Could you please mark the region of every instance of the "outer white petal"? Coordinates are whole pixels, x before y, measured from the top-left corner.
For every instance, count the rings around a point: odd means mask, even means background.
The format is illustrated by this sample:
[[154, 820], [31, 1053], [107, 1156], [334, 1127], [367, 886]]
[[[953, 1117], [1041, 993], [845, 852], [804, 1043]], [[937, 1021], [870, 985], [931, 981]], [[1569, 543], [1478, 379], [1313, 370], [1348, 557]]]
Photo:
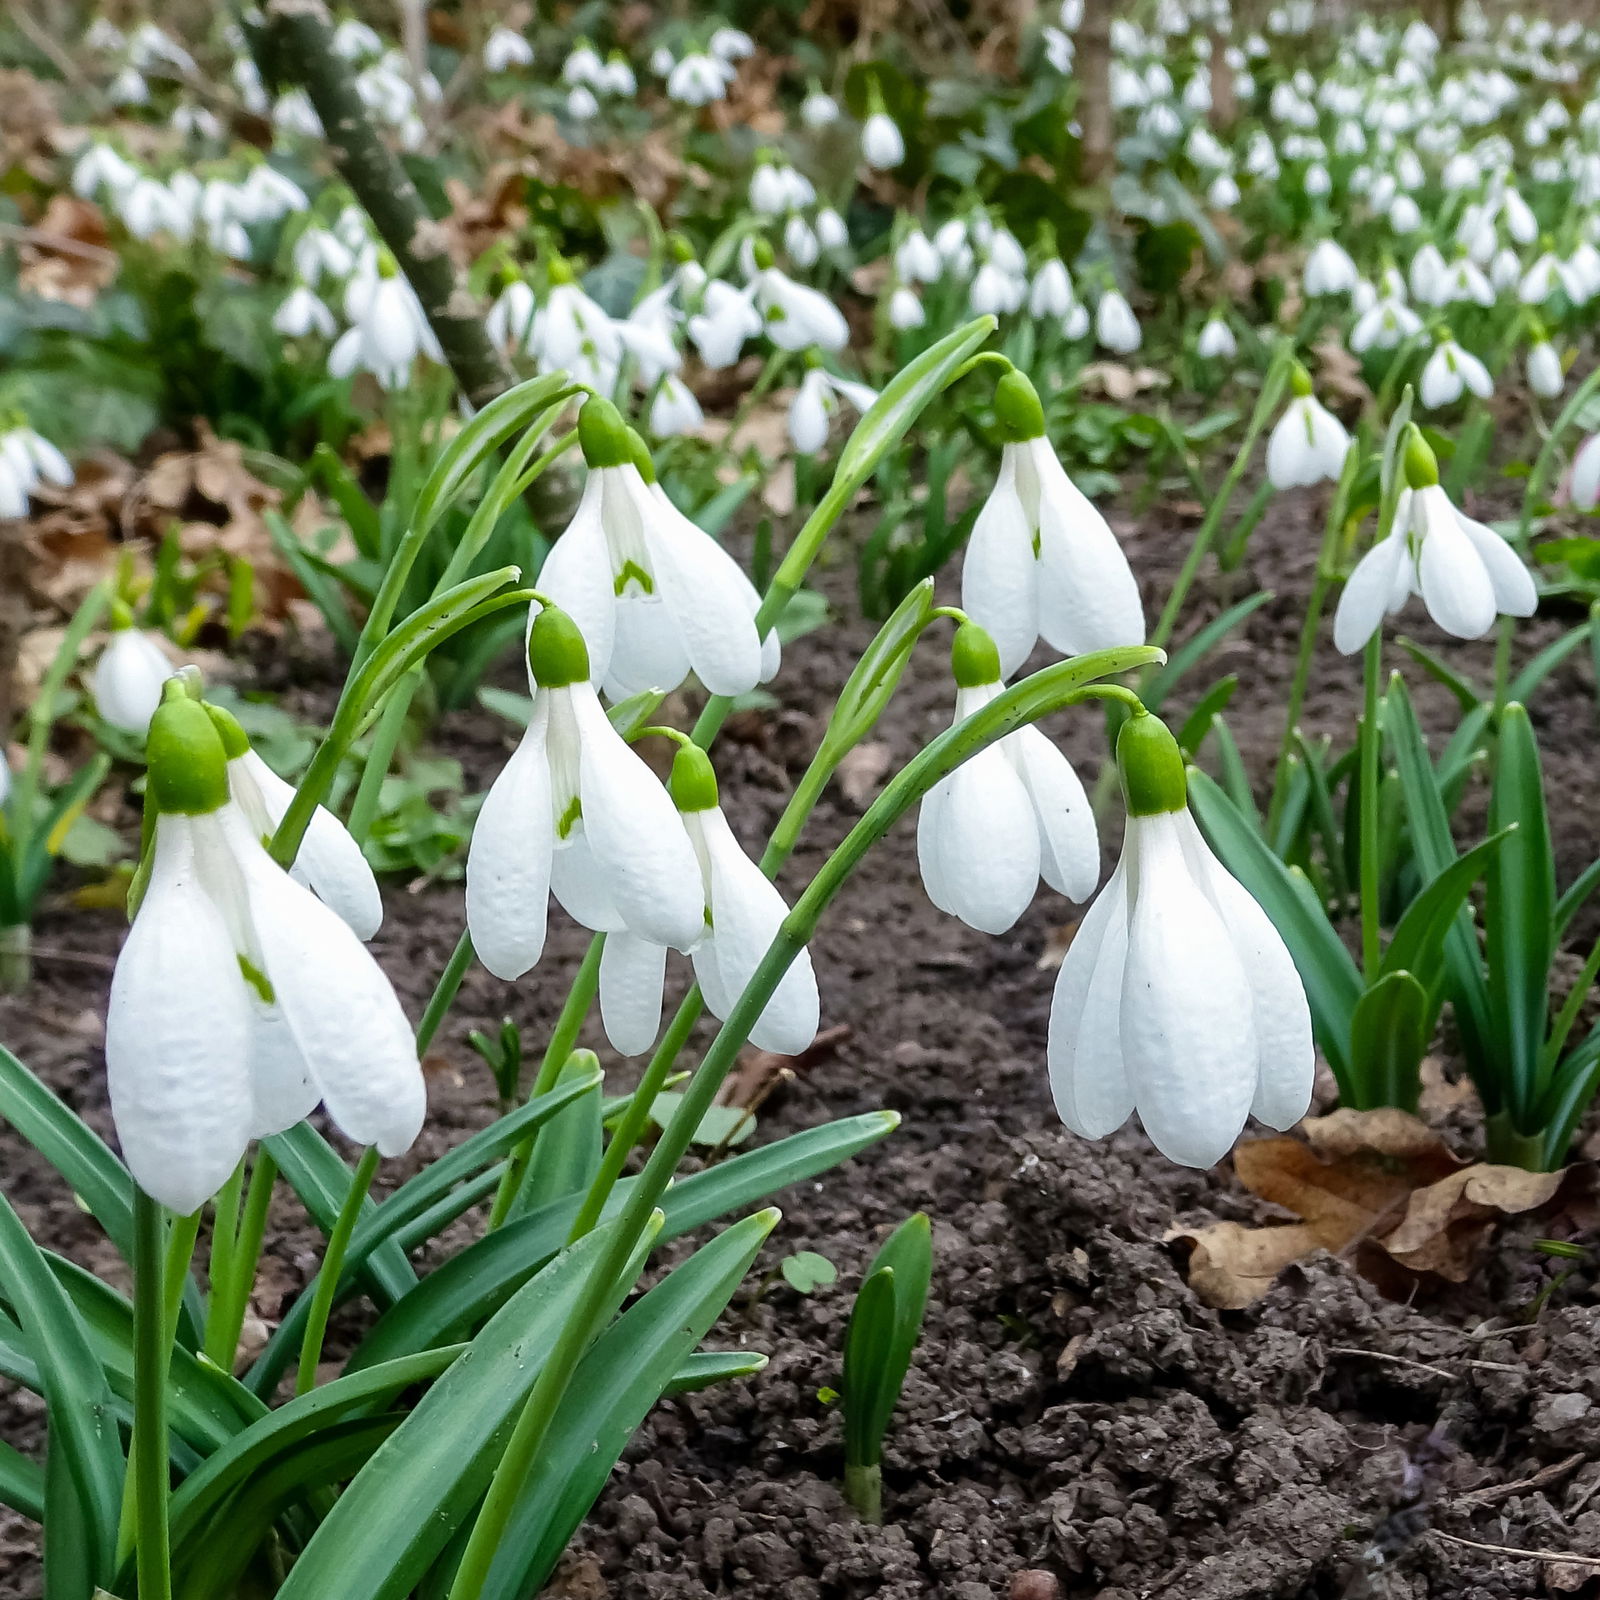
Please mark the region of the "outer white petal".
[[1125, 863], [1120, 860], [1105, 888], [1083, 918], [1058, 973], [1050, 1013], [1047, 1053], [1052, 1093], [1058, 1113], [1066, 1127], [1086, 1138], [1102, 1138], [1123, 1124], [1135, 1106], [1123, 1063], [1121, 1041], [1121, 996], [1128, 937], [1128, 889]]
[[[698, 833], [707, 874], [712, 929], [692, 957], [713, 1014], [725, 1017], [711, 1002], [713, 996], [731, 1010], [779, 931], [788, 909], [779, 892], [737, 843], [720, 808], [688, 814], [686, 825]], [[758, 1048], [795, 1056], [813, 1042], [819, 1025], [819, 997], [809, 952], [802, 951], [785, 973], [751, 1031], [750, 1040]], [[708, 989], [702, 976], [714, 968], [713, 982]]]
[[[608, 510], [608, 476], [615, 478], [620, 469], [601, 469], [590, 471], [579, 505], [569, 525], [551, 547], [537, 578], [537, 586], [576, 621], [588, 647], [591, 679], [599, 683], [609, 670], [615, 630], [615, 579], [603, 519]], [[534, 614], [530, 609], [529, 628]]]
[[998, 936], [1012, 927], [1031, 902], [1040, 877], [1041, 852], [1038, 826], [1030, 797], [1015, 769], [997, 745], [979, 752], [936, 786], [923, 804], [918, 825], [918, 853], [925, 887], [936, 906], [980, 931]]
[[1484, 560], [1465, 531], [1443, 488], [1436, 485], [1415, 490], [1413, 521], [1419, 534], [1418, 574], [1422, 597], [1430, 615], [1443, 630], [1459, 638], [1480, 638], [1491, 629], [1496, 615], [1494, 587]]
[[1082, 784], [1068, 758], [1035, 726], [1024, 727], [1004, 740], [1001, 746], [1017, 771], [1033, 805], [1041, 840], [1041, 874], [1047, 884], [1077, 903], [1087, 902], [1100, 878], [1100, 847], [1095, 819]]
[[[308, 825], [291, 872], [335, 910], [364, 942], [370, 940], [382, 926], [383, 904], [377, 881], [361, 850], [341, 821], [319, 804]], [[245, 769], [260, 796], [269, 826], [276, 829], [296, 790], [272, 770], [254, 750], [248, 750], [229, 767]]]
[[1123, 552], [1104, 517], [1070, 480], [1046, 440], [1039, 438], [1027, 445], [1040, 486], [1038, 596], [1040, 634], [1055, 648], [1067, 656], [1107, 648], [1142, 644], [1145, 638], [1145, 621], [1138, 586]]
[[586, 833], [580, 829], [554, 851], [551, 873], [551, 891], [557, 901], [574, 920], [595, 932], [619, 933], [625, 930], [625, 923], [613, 900], [607, 879], [595, 858]]
[[352, 1141], [375, 1145], [384, 1156], [400, 1155], [415, 1140], [426, 1114], [426, 1091], [412, 1030], [385, 974], [345, 922], [274, 864], [250, 833], [241, 815], [229, 808], [221, 814], [245, 882], [251, 918], [275, 1000], [333, 1121]]
[[631, 933], [674, 948], [689, 950], [704, 933], [704, 893], [698, 863], [678, 813], [666, 791], [642, 759], [615, 733], [589, 685], [573, 684], [568, 691], [580, 736], [580, 785], [584, 833], [620, 916]]
[[148, 732], [150, 720], [160, 702], [162, 686], [175, 669], [160, 648], [144, 633], [130, 627], [115, 631], [96, 665], [90, 686], [98, 711], [106, 722], [122, 730], [142, 736]]
[[1275, 425], [1269, 438], [1266, 467], [1268, 478], [1274, 488], [1281, 490], [1308, 485], [1318, 479], [1311, 429], [1302, 400], [1296, 399], [1290, 403]]
[[1191, 872], [1224, 921], [1249, 983], [1258, 1056], [1258, 1077], [1251, 1113], [1273, 1128], [1287, 1129], [1303, 1117], [1310, 1105], [1315, 1069], [1315, 1051], [1310, 1013], [1301, 978], [1281, 936], [1254, 898], [1227, 872], [1208, 847], [1190, 813], [1179, 814], [1180, 838]]
[[252, 1005], [252, 1028], [249, 1058], [249, 1073], [253, 1105], [251, 1137], [264, 1138], [287, 1130], [309, 1116], [322, 1097], [281, 1009], [254, 1001]]
[[1363, 556], [1347, 580], [1336, 610], [1334, 625], [1334, 645], [1341, 654], [1351, 655], [1361, 650], [1382, 622], [1398, 583], [1402, 580], [1409, 557], [1409, 550], [1397, 515], [1395, 530]]
[[538, 961], [545, 941], [555, 828], [551, 780], [546, 747], [548, 696], [536, 693], [529, 728], [487, 794], [472, 832], [466, 870], [466, 917], [475, 952], [488, 971], [504, 979], [518, 978]]
[[1037, 564], [1031, 527], [1017, 484], [1017, 458], [1022, 446], [1008, 445], [1003, 448], [999, 476], [972, 529], [962, 571], [962, 609], [990, 633], [999, 651], [1002, 675], [1009, 678], [1026, 660], [1038, 638]]
[[688, 677], [691, 665], [684, 635], [677, 616], [665, 601], [658, 581], [655, 593], [643, 594], [634, 585], [618, 598], [614, 613], [616, 625], [608, 669], [602, 680], [605, 694], [614, 702], [650, 689], [672, 690]]
[[1492, 529], [1458, 511], [1457, 520], [1481, 559], [1491, 581], [1497, 611], [1504, 615], [1524, 617], [1533, 615], [1537, 607], [1537, 590], [1531, 575], [1508, 542]]
[[158, 821], [149, 886], [114, 970], [106, 1030], [106, 1056], [112, 1112], [125, 1159], [142, 1189], [178, 1213], [189, 1215], [222, 1186], [244, 1154], [251, 1128], [252, 1100], [247, 1068], [251, 1023], [249, 1005], [234, 946], [222, 918], [197, 881], [191, 819], [166, 816]]
[[1574, 455], [1569, 487], [1569, 494], [1573, 506], [1583, 511], [1592, 511], [1600, 501], [1600, 434], [1595, 434], [1585, 441]]
[[622, 932], [608, 934], [602, 949], [599, 977], [599, 998], [603, 1028], [612, 1047], [625, 1056], [637, 1056], [651, 1049], [659, 1031], [662, 1011], [666, 948]]
[[1259, 1054], [1252, 1017], [1253, 1003], [1248, 979], [1221, 917], [1191, 875], [1181, 849], [1176, 813], [1129, 819], [1131, 913], [1120, 1017], [1124, 1061], [1143, 1127], [1163, 1154], [1182, 1165], [1210, 1166], [1228, 1152], [1243, 1127], [1255, 1095]]

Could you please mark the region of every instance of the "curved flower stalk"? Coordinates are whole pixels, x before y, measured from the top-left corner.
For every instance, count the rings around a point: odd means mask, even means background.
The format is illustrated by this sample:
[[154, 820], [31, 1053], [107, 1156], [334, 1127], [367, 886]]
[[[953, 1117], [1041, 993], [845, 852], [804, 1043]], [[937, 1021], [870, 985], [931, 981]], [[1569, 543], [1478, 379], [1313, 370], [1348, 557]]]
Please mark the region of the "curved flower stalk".
[[322, 1103], [347, 1136], [391, 1156], [410, 1148], [426, 1114], [426, 1093], [410, 1027], [388, 981], [347, 923], [274, 863], [230, 791], [225, 746], [206, 709], [175, 684], [153, 718], [149, 742], [149, 799], [154, 819], [148, 884], [114, 972], [105, 1050], [113, 1116], [128, 1164], [142, 1190], [182, 1215], [193, 1212], [228, 1179], [252, 1138], [282, 1132]]
[[1138, 587], [1123, 553], [1104, 518], [1070, 480], [1046, 438], [1043, 410], [1032, 384], [1020, 372], [1010, 371], [996, 384], [995, 411], [1005, 438], [997, 481], [972, 530], [962, 576], [962, 607], [994, 639], [1005, 679], [1017, 671], [1042, 636], [1051, 647], [1067, 655], [1144, 642], [1145, 622]]
[[527, 649], [533, 706], [527, 733], [489, 791], [474, 829], [467, 861], [466, 911], [473, 945], [484, 965], [499, 978], [514, 979], [533, 967], [543, 952], [550, 895], [579, 923], [599, 933], [627, 932], [660, 945], [688, 951], [703, 935], [705, 903], [697, 859], [681, 820], [664, 788], [608, 721], [591, 682], [588, 650], [575, 618], [548, 604], [531, 615]]
[[[789, 912], [780, 892], [741, 848], [720, 807], [715, 773], [707, 753], [685, 741], [676, 755], [668, 788], [697, 857], [705, 901], [705, 932], [689, 953], [707, 1011], [725, 1021]], [[635, 1056], [653, 1047], [660, 1029], [666, 947], [623, 932], [609, 934], [601, 958], [599, 984], [601, 1016], [609, 1042], [621, 1053]], [[750, 1042], [758, 1048], [795, 1056], [811, 1044], [819, 1026], [819, 995], [809, 955], [803, 949], [780, 981], [751, 1030]]]
[[1350, 438], [1342, 423], [1314, 398], [1310, 377], [1297, 361], [1291, 369], [1290, 380], [1294, 395], [1269, 437], [1266, 464], [1268, 480], [1278, 490], [1312, 485], [1320, 481], [1338, 481], [1349, 448]]
[[731, 556], [673, 505], [655, 481], [650, 457], [610, 402], [596, 397], [584, 403], [578, 432], [590, 474], [576, 514], [547, 557], [539, 579], [542, 590], [573, 618], [585, 641], [593, 676], [613, 702], [650, 688], [671, 691], [693, 672], [713, 694], [742, 695], [777, 672], [779, 645], [774, 631], [763, 640], [755, 630], [760, 598]]
[[[1089, 899], [1099, 879], [1099, 839], [1092, 808], [1071, 763], [1035, 725], [1019, 728], [979, 753], [930, 790], [920, 807], [917, 836], [919, 866], [925, 889], [935, 906], [980, 931], [995, 935], [1009, 931], [1031, 902], [1040, 880], [1077, 903]], [[990, 636], [974, 622], [959, 626], [951, 653], [957, 691], [954, 723], [959, 724], [1003, 692], [999, 654]]]
[[1188, 810], [1183, 757], [1169, 730], [1154, 715], [1135, 713], [1118, 734], [1117, 757], [1128, 813], [1122, 854], [1111, 879], [1084, 919], [1060, 969], [1052, 1002], [1048, 1051], [1052, 1090], [1062, 1122], [1085, 1138], [1105, 1137], [1135, 1113], [1161, 1153], [1184, 1166], [1210, 1166], [1228, 1152], [1251, 1115], [1277, 1129], [1289, 1128], [1307, 1112], [1313, 1083], [1314, 1053], [1309, 1008], [1293, 960], [1269, 918], [1213, 855]]
[[1409, 426], [1404, 459], [1406, 486], [1399, 495], [1390, 532], [1362, 557], [1347, 582], [1335, 614], [1335, 646], [1344, 655], [1359, 652], [1380, 626], [1385, 614], [1397, 612], [1413, 594], [1421, 597], [1430, 616], [1443, 630], [1459, 638], [1479, 638], [1489, 631], [1498, 615], [1529, 617], [1537, 608], [1537, 592], [1532, 577], [1507, 541], [1493, 530], [1460, 512], [1439, 483], [1436, 459], [1415, 425]]

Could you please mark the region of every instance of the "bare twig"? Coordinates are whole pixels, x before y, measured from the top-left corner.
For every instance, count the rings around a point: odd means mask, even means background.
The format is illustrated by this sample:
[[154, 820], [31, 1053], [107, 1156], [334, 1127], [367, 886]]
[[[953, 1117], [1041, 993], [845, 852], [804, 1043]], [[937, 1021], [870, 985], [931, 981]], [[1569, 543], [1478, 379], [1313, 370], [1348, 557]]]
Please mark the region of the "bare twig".
[[1525, 1560], [1555, 1563], [1565, 1563], [1600, 1569], [1600, 1557], [1587, 1556], [1575, 1552], [1536, 1550], [1479, 1542], [1446, 1533], [1436, 1528], [1429, 1528], [1427, 1532], [1448, 1543], [1483, 1552], [1510, 1556]]
[[1422, 1372], [1454, 1382], [1459, 1381], [1459, 1375], [1446, 1369], [1392, 1353], [1355, 1347], [1329, 1347], [1327, 1352], [1330, 1356], [1337, 1355], [1364, 1357], [1397, 1365]]
[[1548, 1486], [1577, 1469], [1587, 1458], [1581, 1453], [1576, 1453], [1564, 1459], [1546, 1466], [1527, 1478], [1508, 1484], [1490, 1485], [1463, 1495], [1454, 1502], [1454, 1506], [1478, 1508], [1495, 1504], [1523, 1492]]
[[118, 259], [114, 251], [63, 235], [18, 224], [0, 223], [0, 236], [55, 253], [75, 256], [102, 263], [114, 263]]

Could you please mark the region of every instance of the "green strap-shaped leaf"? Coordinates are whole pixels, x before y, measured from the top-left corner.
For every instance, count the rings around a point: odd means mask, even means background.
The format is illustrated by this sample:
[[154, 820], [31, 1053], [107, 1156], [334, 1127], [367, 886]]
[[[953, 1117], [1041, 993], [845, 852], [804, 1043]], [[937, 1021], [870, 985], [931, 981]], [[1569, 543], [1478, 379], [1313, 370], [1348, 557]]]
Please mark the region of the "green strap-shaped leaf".
[[873, 1387], [873, 1408], [867, 1423], [880, 1448], [893, 1410], [897, 1403], [919, 1338], [931, 1281], [932, 1267], [931, 1225], [926, 1213], [916, 1213], [900, 1225], [887, 1239], [870, 1264], [869, 1277], [887, 1272], [893, 1275], [894, 1318], [889, 1343], [871, 1353], [880, 1369]]
[[1351, 1071], [1357, 1094], [1348, 1101], [1356, 1110], [1389, 1106], [1415, 1111], [1420, 1089], [1420, 1063], [1430, 1035], [1429, 998], [1422, 984], [1409, 971], [1395, 970], [1385, 973], [1362, 996], [1355, 1009], [1351, 1035]]
[[570, 1058], [557, 1078], [556, 1091], [579, 1084], [579, 1092], [540, 1129], [528, 1170], [510, 1214], [523, 1215], [546, 1203], [574, 1193], [586, 1193], [601, 1165], [603, 1142], [600, 1088], [603, 1076], [591, 1051], [578, 1051]]
[[664, 1391], [665, 1396], [701, 1391], [718, 1383], [747, 1378], [763, 1370], [768, 1363], [768, 1356], [754, 1351], [703, 1351], [691, 1353], [680, 1364]]
[[[35, 1522], [43, 1522], [46, 1492], [45, 1470], [6, 1441], [0, 1441], [0, 1504]], [[719, 1373], [706, 1377], [706, 1383], [718, 1381]]]
[[1600, 885], [1600, 858], [1596, 858], [1579, 876], [1560, 897], [1554, 910], [1552, 934], [1555, 940], [1562, 940], [1573, 918]]
[[880, 1461], [883, 1435], [873, 1424], [883, 1410], [883, 1388], [886, 1354], [895, 1339], [896, 1305], [893, 1268], [884, 1268], [868, 1274], [859, 1290], [846, 1333], [843, 1358], [844, 1428], [845, 1460], [850, 1467], [871, 1467]]

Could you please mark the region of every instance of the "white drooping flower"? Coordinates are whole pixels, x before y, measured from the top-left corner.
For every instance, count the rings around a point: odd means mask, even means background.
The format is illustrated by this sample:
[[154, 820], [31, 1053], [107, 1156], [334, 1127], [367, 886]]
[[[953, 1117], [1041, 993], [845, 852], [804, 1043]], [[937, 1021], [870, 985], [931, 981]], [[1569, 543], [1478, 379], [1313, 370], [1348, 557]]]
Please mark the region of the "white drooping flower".
[[802, 103], [800, 109], [801, 120], [807, 128], [815, 132], [830, 126], [837, 122], [840, 114], [838, 104], [834, 99], [819, 88], [813, 87]]
[[[358, 843], [334, 814], [320, 803], [312, 813], [289, 873], [339, 915], [362, 942], [370, 941], [382, 925], [383, 905], [378, 883]], [[205, 707], [223, 744], [231, 798], [259, 839], [269, 842], [294, 799], [295, 789], [269, 767], [253, 749], [237, 719], [223, 709], [208, 703]]]
[[690, 53], [677, 62], [668, 74], [666, 86], [669, 97], [682, 104], [698, 107], [724, 98], [732, 70], [727, 63], [705, 53]]
[[1022, 374], [1009, 371], [996, 386], [996, 414], [1005, 437], [996, 484], [973, 526], [962, 574], [962, 608], [996, 641], [1003, 678], [1009, 678], [1024, 662], [1040, 636], [1064, 655], [1144, 642], [1145, 623], [1138, 587], [1125, 557], [1105, 519], [1069, 479], [1045, 436], [1044, 416], [1036, 392]]
[[138, 170], [110, 145], [96, 143], [88, 146], [73, 167], [71, 182], [74, 192], [84, 199], [95, 199], [103, 189], [116, 200], [120, 200], [139, 179]]
[[897, 330], [906, 331], [923, 326], [926, 320], [922, 304], [915, 291], [904, 283], [894, 289], [889, 300], [887, 314], [890, 325]]
[[109, 725], [143, 739], [162, 700], [163, 686], [176, 668], [150, 635], [132, 626], [131, 616], [119, 602], [109, 642], [98, 658], [89, 687], [99, 716]]
[[1387, 615], [1399, 611], [1411, 595], [1419, 596], [1436, 625], [1457, 638], [1479, 638], [1489, 632], [1498, 616], [1531, 616], [1537, 607], [1537, 592], [1530, 574], [1510, 545], [1497, 532], [1460, 512], [1440, 486], [1433, 454], [1414, 427], [1409, 432], [1405, 458], [1407, 485], [1398, 498], [1391, 531], [1360, 559], [1345, 586], [1335, 615], [1335, 648], [1347, 655], [1361, 650]]
[[817, 211], [814, 221], [814, 228], [818, 242], [825, 251], [836, 252], [846, 249], [849, 244], [849, 231], [844, 219], [839, 212], [831, 207], [823, 207]]
[[519, 275], [507, 282], [491, 306], [485, 320], [485, 330], [496, 346], [514, 355], [526, 347], [538, 307], [536, 296], [531, 286]]
[[1565, 377], [1560, 356], [1549, 339], [1540, 337], [1531, 344], [1526, 355], [1526, 375], [1530, 389], [1542, 399], [1555, 399], [1563, 392]]
[[527, 348], [542, 372], [562, 370], [600, 392], [609, 392], [614, 386], [623, 351], [623, 339], [613, 319], [574, 281], [572, 270], [564, 261], [554, 260], [549, 268], [549, 286], [546, 298], [534, 316], [527, 335]]
[[1267, 476], [1273, 487], [1280, 490], [1311, 485], [1323, 480], [1336, 481], [1341, 474], [1350, 441], [1344, 426], [1314, 398], [1307, 373], [1296, 363], [1291, 379], [1295, 394], [1269, 436], [1267, 455]]
[[1063, 320], [1073, 308], [1076, 297], [1067, 267], [1058, 257], [1051, 257], [1042, 263], [1032, 279], [1028, 295], [1028, 310], [1033, 318]]
[[1059, 971], [1050, 1014], [1048, 1052], [1050, 1078], [1057, 1111], [1068, 1128], [1089, 1139], [1107, 1136], [1135, 1112], [1155, 1146], [1170, 1159], [1188, 1166], [1207, 1167], [1228, 1153], [1251, 1114], [1277, 1130], [1293, 1126], [1310, 1107], [1315, 1051], [1305, 991], [1284, 941], [1260, 907], [1209, 849], [1188, 809], [1183, 758], [1170, 732], [1154, 716], [1136, 714], [1123, 725], [1116, 750], [1129, 812], [1121, 856], [1109, 882], [1081, 922]]
[[1142, 336], [1138, 321], [1126, 299], [1113, 288], [1103, 292], [1096, 307], [1094, 323], [1096, 341], [1104, 348], [1118, 354], [1130, 354], [1141, 346]]
[[[698, 861], [705, 902], [705, 931], [690, 955], [707, 1010], [720, 1020], [726, 1020], [776, 936], [789, 909], [778, 890], [741, 848], [718, 804], [716, 780], [709, 758], [695, 746], [684, 746], [675, 758], [669, 788]], [[626, 1056], [650, 1050], [660, 1027], [666, 947], [625, 933], [609, 933], [600, 959], [599, 992], [602, 1021], [611, 1045]], [[819, 998], [809, 953], [803, 949], [784, 974], [748, 1036], [754, 1047], [790, 1056], [800, 1053], [814, 1041], [819, 1023]]]
[[[1098, 881], [1100, 860], [1097, 828], [1084, 789], [1069, 761], [1036, 726], [1028, 725], [1004, 737], [964, 762], [930, 790], [921, 803], [917, 834], [919, 867], [924, 886], [935, 906], [978, 930], [997, 935], [1009, 930], [1031, 903], [1040, 879], [1075, 902], [1087, 901]], [[957, 691], [954, 721], [959, 723], [1002, 693], [999, 651], [986, 631], [971, 621], [959, 627], [951, 656]]]
[[657, 484], [645, 480], [650, 458], [634, 442], [613, 404], [594, 397], [581, 410], [578, 432], [590, 474], [574, 518], [552, 548], [539, 575], [539, 588], [570, 616], [585, 640], [592, 677], [613, 701], [650, 689], [671, 692], [693, 671], [710, 693], [743, 695], [777, 671], [777, 635], [764, 644], [754, 625], [760, 597], [731, 556], [671, 503]]
[[764, 243], [755, 258], [756, 270], [752, 284], [755, 305], [761, 313], [760, 328], [780, 350], [799, 351], [814, 346], [834, 353], [844, 348], [849, 338], [848, 324], [836, 304], [822, 292], [792, 280], [774, 266]]
[[443, 355], [414, 291], [395, 269], [392, 260], [382, 255], [371, 273], [359, 272], [348, 284], [344, 299], [344, 310], [352, 324], [334, 345], [327, 360], [331, 375], [342, 378], [363, 370], [372, 374], [384, 389], [403, 389], [409, 381], [413, 363], [420, 353], [442, 363]]
[[1493, 381], [1484, 363], [1462, 347], [1446, 333], [1435, 348], [1423, 369], [1419, 383], [1418, 397], [1425, 408], [1436, 409], [1454, 403], [1467, 390], [1485, 400], [1493, 395]]
[[1226, 320], [1219, 312], [1209, 317], [1196, 341], [1196, 352], [1203, 360], [1233, 360], [1237, 355], [1237, 340]]
[[602, 87], [604, 80], [604, 63], [595, 48], [585, 39], [579, 39], [564, 61], [561, 76], [562, 82], [568, 86], [586, 85], [592, 88]]
[[691, 433], [700, 428], [704, 421], [703, 411], [693, 392], [674, 374], [668, 373], [661, 380], [650, 407], [649, 420], [650, 431], [659, 439]]
[[784, 232], [784, 249], [789, 258], [801, 270], [814, 266], [820, 254], [820, 241], [810, 225], [802, 215], [793, 212], [786, 221]]
[[796, 451], [805, 454], [814, 454], [826, 447], [832, 417], [837, 412], [841, 399], [847, 401], [859, 413], [864, 413], [877, 400], [877, 393], [867, 385], [845, 379], [814, 366], [808, 370], [797, 389], [788, 414], [789, 435]]
[[42, 483], [63, 489], [74, 483], [73, 468], [59, 448], [21, 421], [0, 432], [0, 520], [27, 516], [29, 498]]
[[294, 287], [281, 303], [271, 319], [275, 331], [289, 338], [299, 338], [314, 334], [324, 338], [332, 338], [338, 329], [333, 313], [308, 285], [300, 284]]
[[896, 275], [908, 283], [935, 283], [943, 273], [943, 260], [940, 253], [920, 228], [912, 227], [905, 235], [895, 250], [894, 261]]
[[1600, 434], [1593, 434], [1585, 441], [1574, 454], [1568, 486], [1569, 502], [1577, 509], [1588, 512], [1600, 505]]
[[321, 1104], [347, 1137], [395, 1156], [411, 1146], [426, 1115], [426, 1092], [411, 1029], [387, 979], [346, 922], [274, 863], [230, 793], [222, 742], [203, 706], [179, 692], [158, 709], [149, 740], [149, 799], [155, 818], [148, 882], [114, 972], [106, 1030], [106, 1054], [112, 1114], [127, 1163], [142, 1189], [180, 1214], [192, 1213], [228, 1179], [253, 1138], [283, 1132]]
[[487, 795], [474, 827], [466, 870], [466, 915], [474, 949], [488, 971], [504, 979], [518, 978], [536, 964], [543, 950], [551, 894], [576, 921], [598, 933], [628, 933], [658, 945], [689, 950], [704, 934], [705, 898], [695, 853], [676, 809], [658, 779], [611, 725], [591, 683], [584, 639], [570, 615], [547, 606], [530, 617], [528, 653], [532, 708], [528, 729]]
[[992, 258], [984, 259], [968, 289], [968, 306], [973, 315], [1008, 315], [1019, 309], [1029, 291], [1026, 277], [1013, 276]]
[[724, 25], [714, 30], [708, 42], [708, 49], [713, 56], [725, 62], [731, 62], [750, 58], [755, 52], [755, 44], [751, 37], [742, 30]]
[[531, 65], [534, 59], [533, 48], [523, 34], [502, 24], [493, 30], [484, 45], [483, 60], [485, 71], [491, 74], [503, 73], [514, 67]]
[[1360, 275], [1350, 255], [1332, 239], [1323, 239], [1313, 248], [1307, 259], [1304, 272], [1304, 286], [1308, 296], [1328, 296], [1348, 293], [1354, 289]]
[[885, 111], [878, 109], [869, 115], [863, 127], [861, 145], [863, 158], [869, 166], [879, 170], [889, 170], [900, 166], [905, 160], [904, 140], [897, 125]]
[[1359, 355], [1370, 349], [1394, 349], [1405, 340], [1421, 332], [1423, 324], [1421, 317], [1397, 297], [1386, 296], [1377, 300], [1361, 314], [1352, 330], [1348, 341], [1351, 352]]
[[591, 121], [599, 115], [600, 108], [599, 101], [594, 91], [586, 84], [578, 84], [570, 88], [567, 95], [565, 105], [568, 117], [575, 122], [581, 123]]
[[701, 292], [700, 310], [686, 319], [686, 330], [706, 366], [713, 369], [727, 367], [737, 359], [745, 342], [763, 331], [762, 314], [755, 308], [753, 290], [742, 290], [720, 279], [711, 279], [705, 283]]

